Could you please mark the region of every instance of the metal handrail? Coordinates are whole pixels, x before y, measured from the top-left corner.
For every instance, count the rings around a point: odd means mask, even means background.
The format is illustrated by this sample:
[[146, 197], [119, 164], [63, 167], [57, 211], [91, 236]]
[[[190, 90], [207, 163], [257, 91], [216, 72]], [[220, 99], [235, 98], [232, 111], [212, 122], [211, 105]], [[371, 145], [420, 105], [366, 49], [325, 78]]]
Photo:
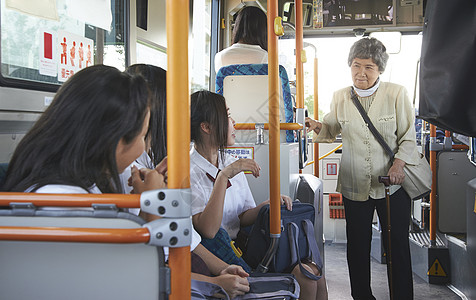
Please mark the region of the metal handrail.
[[72, 242], [95, 243], [148, 243], [151, 235], [147, 228], [120, 229], [114, 228], [80, 228], [58, 227], [38, 227], [0, 226], [0, 240], [21, 241], [36, 241], [59, 242]]
[[90, 207], [94, 204], [113, 204], [120, 208], [140, 208], [140, 195], [136, 194], [54, 194], [32, 193], [8, 192], [0, 192], [0, 206], [8, 206], [12, 203], [30, 203], [36, 206], [75, 207]]
[[[303, 128], [303, 125], [302, 125], [298, 123], [279, 123], [280, 125], [280, 130], [299, 130]], [[236, 123], [234, 127], [235, 127], [236, 130], [254, 130], [259, 123]], [[264, 124], [264, 128], [265, 130], [269, 130], [269, 123], [262, 123], [260, 124]]]

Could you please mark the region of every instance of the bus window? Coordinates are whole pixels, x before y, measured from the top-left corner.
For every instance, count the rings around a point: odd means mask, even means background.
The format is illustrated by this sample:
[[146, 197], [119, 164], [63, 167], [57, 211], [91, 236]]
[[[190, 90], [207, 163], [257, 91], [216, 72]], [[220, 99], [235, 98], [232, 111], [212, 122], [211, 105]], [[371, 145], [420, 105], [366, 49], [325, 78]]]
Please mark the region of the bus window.
[[167, 56], [165, 48], [158, 45], [153, 45], [152, 43], [138, 40], [136, 44], [136, 59], [137, 63], [149, 64], [154, 65], [160, 67], [165, 70], [167, 70]]
[[[21, 82], [26, 80], [30, 88], [34, 87], [40, 89], [53, 91], [64, 81], [82, 68], [101, 62], [124, 70], [126, 64], [125, 29], [125, 0], [108, 0], [103, 7], [99, 4], [92, 8], [93, 1], [84, 1], [78, 2], [67, 0], [49, 1], [50, 7], [39, 12], [34, 8], [28, 7], [21, 1], [11, 1], [1, 0], [1, 78], [4, 85], [16, 86]], [[87, 14], [91, 15], [94, 10], [103, 17], [88, 17], [92, 20], [87, 20]], [[46, 1], [38, 1], [37, 6], [45, 6]], [[98, 50], [104, 54], [101, 58], [97, 59]]]
[[189, 56], [190, 64], [189, 68], [190, 70], [191, 92], [194, 92], [198, 90], [204, 89], [208, 90], [210, 79], [210, 56], [211, 34], [211, 12], [212, 0], [200, 0], [198, 1], [193, 1], [193, 17], [191, 22], [193, 22], [192, 29], [192, 40], [189, 46]]

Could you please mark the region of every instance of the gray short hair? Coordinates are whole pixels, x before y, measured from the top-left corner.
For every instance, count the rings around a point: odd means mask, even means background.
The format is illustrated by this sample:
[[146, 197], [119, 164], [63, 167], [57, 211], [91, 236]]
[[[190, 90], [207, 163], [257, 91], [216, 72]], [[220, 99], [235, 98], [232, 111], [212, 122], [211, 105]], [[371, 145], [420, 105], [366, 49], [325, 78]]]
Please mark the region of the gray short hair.
[[367, 59], [371, 58], [374, 63], [378, 66], [380, 72], [383, 73], [385, 69], [389, 56], [386, 52], [386, 48], [383, 43], [378, 40], [374, 38], [364, 37], [359, 40], [353, 44], [350, 50], [348, 58], [348, 65], [350, 66], [355, 58], [363, 59]]

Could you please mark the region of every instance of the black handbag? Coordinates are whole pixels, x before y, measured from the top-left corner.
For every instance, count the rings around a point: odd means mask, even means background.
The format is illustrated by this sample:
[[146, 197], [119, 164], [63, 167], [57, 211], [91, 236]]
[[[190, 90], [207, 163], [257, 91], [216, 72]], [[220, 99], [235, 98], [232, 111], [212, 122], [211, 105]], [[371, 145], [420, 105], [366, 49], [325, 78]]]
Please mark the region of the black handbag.
[[[401, 185], [413, 201], [414, 200], [420, 199], [431, 193], [432, 174], [431, 169], [425, 157], [421, 153], [420, 155], [419, 163], [415, 165], [405, 164], [404, 168], [405, 178]], [[351, 90], [351, 98], [368, 127], [379, 143], [382, 146], [389, 156], [392, 163], [395, 155], [373, 124], [359, 101], [353, 87]]]

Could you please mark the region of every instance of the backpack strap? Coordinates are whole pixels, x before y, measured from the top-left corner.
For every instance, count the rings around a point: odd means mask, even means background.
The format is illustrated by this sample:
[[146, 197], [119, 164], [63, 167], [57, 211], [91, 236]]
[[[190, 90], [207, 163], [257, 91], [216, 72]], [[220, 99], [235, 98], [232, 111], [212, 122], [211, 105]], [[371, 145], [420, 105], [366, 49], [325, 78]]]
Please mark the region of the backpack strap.
[[303, 227], [306, 238], [308, 243], [308, 247], [311, 254], [309, 257], [311, 257], [313, 262], [315, 263], [318, 269], [321, 274], [319, 277], [323, 276], [322, 275], [322, 270], [323, 264], [319, 249], [316, 242], [315, 237], [314, 227], [312, 223], [309, 219], [303, 219], [302, 222]]
[[[313, 280], [318, 280], [322, 277], [314, 274], [310, 272], [303, 267], [301, 259], [299, 253], [298, 237], [299, 235], [299, 228], [294, 222], [290, 222], [286, 225], [288, 225], [288, 239], [290, 244], [291, 258], [294, 259], [294, 256], [297, 260], [298, 265], [299, 264], [301, 272], [307, 277]], [[294, 263], [297, 261], [293, 260], [292, 262]], [[294, 234], [294, 229], [296, 232], [296, 234]]]

